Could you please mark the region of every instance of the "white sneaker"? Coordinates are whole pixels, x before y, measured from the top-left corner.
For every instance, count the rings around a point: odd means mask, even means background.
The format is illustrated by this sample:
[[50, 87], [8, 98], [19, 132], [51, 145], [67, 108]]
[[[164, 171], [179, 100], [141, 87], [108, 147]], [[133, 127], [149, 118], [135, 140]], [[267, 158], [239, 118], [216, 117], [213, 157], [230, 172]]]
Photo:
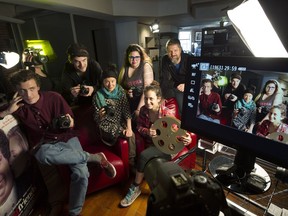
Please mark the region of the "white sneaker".
[[127, 207], [131, 205], [141, 193], [140, 187], [138, 186], [135, 187], [132, 183], [128, 191], [128, 192], [125, 197], [120, 203], [122, 207]]

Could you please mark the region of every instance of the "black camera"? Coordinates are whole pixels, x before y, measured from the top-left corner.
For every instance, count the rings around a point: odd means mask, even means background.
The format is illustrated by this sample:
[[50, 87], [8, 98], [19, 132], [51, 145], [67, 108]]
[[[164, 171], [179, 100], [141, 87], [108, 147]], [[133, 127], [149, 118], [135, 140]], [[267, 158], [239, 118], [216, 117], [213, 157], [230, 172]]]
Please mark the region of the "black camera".
[[84, 86], [85, 85], [80, 85], [80, 94], [83, 95], [87, 95], [89, 93], [89, 89]]
[[264, 114], [269, 112], [270, 110], [268, 106], [261, 106], [261, 113], [265, 113]]
[[211, 106], [212, 111], [214, 111], [218, 108], [218, 104], [217, 103], [213, 103]]
[[215, 179], [200, 171], [192, 171], [189, 175], [180, 167], [175, 163], [171, 161], [168, 162], [160, 158], [154, 158], [147, 163], [144, 170], [144, 175], [151, 191], [148, 201], [146, 216], [151, 216], [158, 215], [165, 216], [184, 215], [188, 214], [205, 216], [212, 215], [219, 215], [220, 210], [227, 209], [227, 204], [222, 186]]
[[106, 114], [110, 116], [111, 117], [113, 117], [115, 114], [115, 110], [111, 105], [107, 105], [103, 107], [105, 110]]
[[69, 117], [65, 115], [60, 115], [62, 116], [57, 117], [52, 120], [52, 127], [55, 129], [66, 129], [70, 127], [70, 124], [71, 122]]
[[142, 89], [143, 88], [133, 86], [129, 89], [131, 89], [133, 93], [133, 97], [137, 97], [141, 96], [143, 92]]
[[235, 95], [231, 94], [230, 95], [228, 98], [228, 100], [232, 100], [235, 99]]
[[25, 66], [40, 65], [42, 65], [48, 62], [48, 56], [44, 55], [42, 55], [39, 53], [43, 50], [42, 49], [38, 49], [31, 47], [27, 47], [29, 48], [24, 49], [23, 55], [24, 54], [23, 58], [23, 62]]

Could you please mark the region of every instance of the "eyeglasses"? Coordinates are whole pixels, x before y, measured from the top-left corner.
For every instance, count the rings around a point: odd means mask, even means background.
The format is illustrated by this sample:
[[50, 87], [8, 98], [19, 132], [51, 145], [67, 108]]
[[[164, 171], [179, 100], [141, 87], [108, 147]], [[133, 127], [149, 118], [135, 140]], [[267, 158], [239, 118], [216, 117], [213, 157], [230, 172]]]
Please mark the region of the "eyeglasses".
[[141, 57], [139, 56], [129, 56], [128, 58], [131, 60], [137, 59], [137, 60]]
[[267, 89], [275, 89], [275, 86], [266, 86]]

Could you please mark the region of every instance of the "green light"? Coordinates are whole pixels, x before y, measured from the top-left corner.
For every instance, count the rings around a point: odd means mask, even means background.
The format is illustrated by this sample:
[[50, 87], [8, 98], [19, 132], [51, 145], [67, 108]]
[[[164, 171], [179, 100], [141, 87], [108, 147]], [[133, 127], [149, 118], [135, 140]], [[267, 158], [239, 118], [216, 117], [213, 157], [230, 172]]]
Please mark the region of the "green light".
[[36, 49], [41, 49], [40, 54], [48, 56], [49, 60], [50, 61], [56, 59], [56, 55], [49, 41], [47, 40], [25, 40], [24, 42], [25, 48], [32, 47]]

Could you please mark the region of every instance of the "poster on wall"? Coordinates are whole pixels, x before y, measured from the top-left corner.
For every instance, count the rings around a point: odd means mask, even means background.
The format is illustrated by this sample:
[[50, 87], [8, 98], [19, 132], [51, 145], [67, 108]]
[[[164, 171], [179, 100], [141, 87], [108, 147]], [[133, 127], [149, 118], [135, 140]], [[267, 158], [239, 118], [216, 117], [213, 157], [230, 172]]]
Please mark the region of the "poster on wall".
[[28, 142], [19, 125], [16, 119], [12, 115], [8, 115], [0, 121], [0, 216], [27, 216], [32, 212], [37, 199], [40, 195], [41, 191], [35, 176], [35, 170], [32, 166], [31, 157], [28, 151]]

